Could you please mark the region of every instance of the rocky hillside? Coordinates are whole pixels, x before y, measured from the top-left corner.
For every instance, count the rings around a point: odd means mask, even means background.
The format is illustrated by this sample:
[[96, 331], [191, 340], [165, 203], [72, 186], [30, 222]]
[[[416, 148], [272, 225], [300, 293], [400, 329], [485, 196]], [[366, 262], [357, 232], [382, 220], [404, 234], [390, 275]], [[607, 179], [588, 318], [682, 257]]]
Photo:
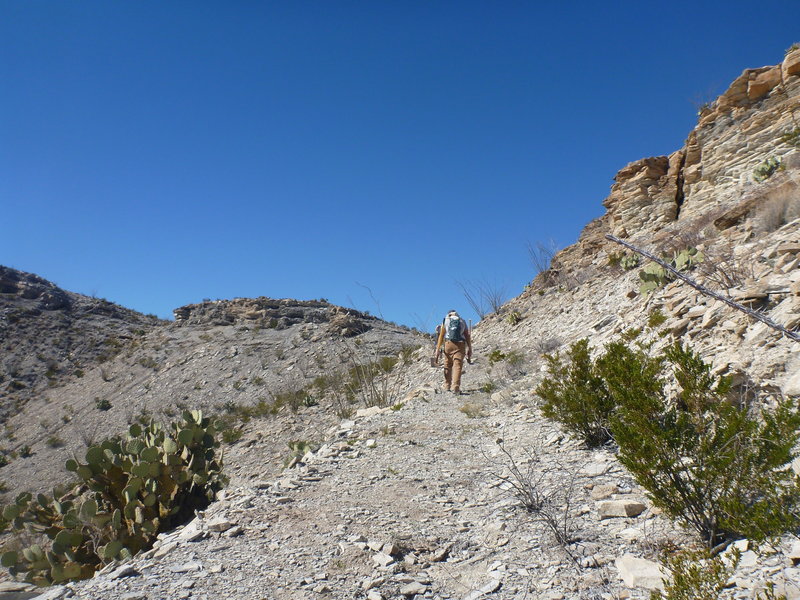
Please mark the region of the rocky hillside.
[[[542, 356], [586, 336], [594, 349], [634, 328], [658, 347], [675, 338], [693, 345], [721, 373], [731, 374], [742, 393], [800, 396], [800, 344], [680, 282], [666, 282], [649, 294], [640, 293], [640, 272], [646, 264], [604, 237], [609, 233], [667, 257], [692, 247], [705, 256], [688, 274], [708, 286], [762, 312], [790, 330], [800, 325], [800, 164], [797, 146], [800, 130], [800, 50], [794, 50], [777, 66], [746, 70], [718, 100], [704, 108], [684, 147], [671, 155], [631, 162], [617, 174], [603, 217], [589, 224], [576, 244], [562, 251], [525, 292], [479, 324], [474, 332], [477, 360], [465, 372], [463, 397], [439, 392], [441, 374], [427, 365], [429, 347], [418, 350], [410, 364], [390, 371], [391, 408], [364, 408], [341, 419], [332, 390], [317, 386], [316, 399], [241, 422], [241, 435], [225, 452], [233, 483], [220, 499], [183, 528], [162, 535], [154, 549], [122, 565], [111, 565], [92, 580], [52, 589], [49, 596], [94, 599], [216, 598], [335, 599], [591, 599], [646, 598], [662, 579], [656, 560], [662, 548], [686, 545], [690, 537], [655, 509], [609, 449], [587, 450], [541, 416], [534, 390], [544, 371]], [[28, 403], [32, 410], [11, 420], [15, 433], [37, 439], [33, 457], [14, 460], [0, 472], [10, 482], [43, 478], [56, 454], [47, 454], [47, 435], [95, 421], [100, 411], [89, 396], [110, 402], [108, 413], [117, 422], [170, 411], [176, 403], [235, 409], [238, 404], [258, 405], [261, 397], [271, 400], [337, 365], [348, 366], [348, 351], [369, 348], [364, 357], [400, 348], [409, 333], [361, 316], [323, 304], [257, 299], [203, 304], [177, 310], [175, 324], [149, 332], [142, 341], [52, 397]], [[800, 599], [800, 545], [787, 537], [770, 553], [758, 553], [741, 541], [742, 560], [725, 598], [750, 599], [769, 582], [790, 599]], [[515, 469], [531, 478], [553, 507], [550, 516], [525, 512], [514, 493]], [[569, 543], [558, 543], [553, 526], [570, 531]], [[40, 413], [58, 414], [57, 423], [36, 423]], [[80, 440], [69, 439], [70, 451], [81, 447]]]
[[35, 275], [0, 266], [0, 342], [2, 352], [0, 366], [0, 423], [17, 412], [26, 401], [43, 393], [49, 388], [58, 386], [63, 382], [78, 379], [89, 369], [112, 358], [123, 347], [143, 336], [161, 323], [156, 317], [143, 315], [105, 300], [68, 292]]
[[[5, 315], [17, 315], [9, 325], [5, 361], [27, 366], [28, 379], [22, 380], [22, 369], [9, 385], [17, 393], [7, 411], [4, 453], [13, 459], [0, 473], [9, 495], [19, 490], [40, 491], [64, 481], [63, 462], [74, 453], [79, 455], [89, 443], [124, 431], [132, 422], [171, 421], [184, 407], [200, 408], [209, 413], [230, 415], [234, 430], [247, 409], [287, 413], [268, 445], [283, 448], [295, 432], [293, 422], [298, 403], [315, 404], [318, 393], [309, 387], [319, 376], [348, 371], [354, 364], [396, 355], [404, 348], [415, 348], [427, 340], [414, 332], [360, 312], [319, 301], [276, 300], [267, 298], [208, 301], [175, 309], [175, 322], [161, 321], [100, 301], [63, 291], [34, 276], [4, 268], [7, 281], [38, 282], [48, 294], [28, 299], [23, 284], [0, 294], [0, 300], [8, 306]], [[33, 367], [44, 368], [37, 356], [60, 358], [70, 368], [37, 373]], [[327, 419], [336, 419], [336, 410], [319, 409]], [[52, 297], [62, 298], [58, 305], [43, 306]], [[282, 457], [267, 469], [281, 468]], [[14, 382], [26, 381], [18, 391]], [[63, 349], [60, 340], [71, 340]]]

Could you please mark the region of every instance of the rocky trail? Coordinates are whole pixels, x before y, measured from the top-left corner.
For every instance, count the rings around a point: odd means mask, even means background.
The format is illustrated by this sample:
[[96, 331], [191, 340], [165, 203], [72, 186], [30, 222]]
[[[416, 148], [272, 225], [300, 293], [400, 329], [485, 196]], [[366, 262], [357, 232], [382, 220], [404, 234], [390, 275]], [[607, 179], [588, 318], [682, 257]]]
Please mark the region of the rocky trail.
[[[490, 394], [479, 390], [482, 374], [478, 364], [465, 374], [465, 393], [459, 396], [439, 390], [439, 372], [419, 364], [411, 368], [410, 387], [399, 410], [368, 408], [328, 429], [324, 443], [287, 469], [265, 477], [270, 459], [259, 455], [257, 445], [239, 454], [238, 473], [217, 501], [185, 526], [161, 535], [154, 548], [124, 564], [112, 564], [93, 579], [48, 589], [40, 599], [132, 600], [237, 598], [258, 600], [435, 598], [461, 600], [539, 598], [645, 598], [661, 577], [651, 561], [666, 543], [682, 544], [689, 538], [652, 508], [610, 450], [588, 451], [539, 415], [530, 390], [537, 375], [524, 374]], [[575, 538], [565, 549], [536, 515], [525, 510], [510, 489], [509, 455], [523, 468], [533, 460], [539, 489], [554, 500], [557, 518], [566, 518]], [[760, 561], [750, 551], [740, 578], [743, 599], [768, 573], [790, 583], [799, 580], [800, 570], [794, 567], [799, 548], [787, 545], [785, 552]], [[245, 447], [269, 422], [253, 421], [241, 443]]]
[[[275, 598], [483, 598], [564, 598], [567, 590], [585, 597], [600, 597], [618, 583], [609, 570], [617, 554], [637, 545], [637, 531], [666, 532], [672, 528], [646, 509], [629, 478], [606, 452], [586, 452], [537, 415], [523, 379], [494, 396], [476, 390], [466, 374], [467, 392], [459, 396], [438, 391], [437, 371], [416, 369], [426, 381], [408, 394], [401, 410], [368, 410], [331, 428], [327, 442], [275, 479], [237, 480], [210, 509], [183, 528], [164, 536], [152, 551], [119, 568], [111, 568], [93, 580], [68, 586], [81, 598]], [[542, 525], [522, 508], [500, 477], [507, 474], [508, 460], [497, 441], [521, 461], [527, 456], [524, 450], [538, 447], [549, 477], [540, 484], [551, 493], [571, 483], [571, 519], [581, 541], [570, 546], [575, 564]], [[626, 502], [643, 515], [599, 520], [598, 505], [615, 491], [622, 499], [602, 510], [617, 510]]]

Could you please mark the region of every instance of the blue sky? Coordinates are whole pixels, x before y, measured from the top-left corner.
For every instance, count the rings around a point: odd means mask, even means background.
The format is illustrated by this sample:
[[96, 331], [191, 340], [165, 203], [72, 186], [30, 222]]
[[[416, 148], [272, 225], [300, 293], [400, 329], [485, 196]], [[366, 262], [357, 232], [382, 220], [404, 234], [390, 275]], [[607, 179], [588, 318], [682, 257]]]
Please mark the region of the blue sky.
[[591, 219], [600, 215], [614, 174], [629, 161], [677, 150], [696, 121], [696, 106], [720, 93], [743, 69], [781, 62], [784, 49], [800, 39], [800, 2], [777, 0], [764, 7], [741, 1], [689, 2], [398, 2], [16, 1], [0, 0], [0, 264], [39, 274], [70, 290], [102, 297], [146, 313], [169, 317], [173, 308], [207, 298], [267, 297], [324, 298], [406, 324], [431, 326], [451, 306], [470, 313], [456, 282], [486, 280], [516, 296], [535, 273], [525, 245], [539, 241], [568, 246]]

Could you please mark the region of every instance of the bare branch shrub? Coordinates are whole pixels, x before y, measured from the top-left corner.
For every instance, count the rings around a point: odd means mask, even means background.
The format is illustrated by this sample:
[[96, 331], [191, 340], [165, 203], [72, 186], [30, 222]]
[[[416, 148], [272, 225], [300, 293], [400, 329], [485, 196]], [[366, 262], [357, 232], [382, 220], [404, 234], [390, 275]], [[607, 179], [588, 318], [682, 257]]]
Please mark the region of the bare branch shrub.
[[382, 408], [393, 406], [398, 401], [403, 381], [403, 370], [398, 366], [410, 364], [412, 352], [404, 350], [397, 356], [381, 356], [376, 350], [368, 351], [360, 350], [348, 342], [343, 341], [344, 368], [325, 377], [315, 381], [315, 385], [332, 398], [337, 415], [344, 418], [353, 414], [353, 406], [359, 404], [366, 408], [376, 406]]
[[556, 542], [576, 565], [580, 564], [569, 545], [576, 541], [578, 530], [574, 505], [577, 499], [576, 482], [578, 469], [564, 465], [552, 457], [545, 457], [540, 440], [526, 448], [521, 458], [516, 457], [506, 448], [503, 440], [499, 438], [496, 442], [502, 456], [501, 461], [493, 461], [500, 472], [498, 478], [503, 482], [503, 486], [537, 522], [551, 534]]
[[536, 340], [532, 346], [538, 355], [551, 354], [559, 348], [564, 343], [559, 337], [543, 337]]
[[535, 245], [528, 242], [527, 247], [530, 260], [534, 268], [536, 276], [550, 269], [553, 259], [558, 251], [558, 247], [552, 239], [546, 244], [538, 241]]
[[478, 315], [482, 319], [488, 314], [499, 312], [508, 297], [506, 286], [490, 281], [486, 277], [481, 280], [473, 281], [456, 282], [470, 306]]
[[89, 425], [87, 421], [83, 421], [75, 418], [71, 423], [78, 437], [87, 448], [95, 444], [98, 439], [98, 433], [101, 422], [100, 420], [95, 421], [94, 425]]
[[535, 245], [527, 243], [528, 254], [535, 271], [535, 278], [539, 278], [543, 287], [551, 287], [559, 284], [559, 275], [562, 271], [562, 265], [555, 258], [558, 251], [558, 247], [553, 240], [546, 244], [538, 241]]
[[707, 246], [703, 251], [703, 261], [696, 265], [696, 269], [710, 282], [714, 283], [720, 289], [727, 289], [738, 286], [754, 276], [754, 259], [750, 257], [740, 257], [736, 255], [735, 248], [732, 242], [727, 239]]
[[755, 231], [761, 233], [769, 233], [800, 217], [800, 191], [797, 187], [789, 188], [783, 187], [775, 193], [753, 211], [753, 226]]

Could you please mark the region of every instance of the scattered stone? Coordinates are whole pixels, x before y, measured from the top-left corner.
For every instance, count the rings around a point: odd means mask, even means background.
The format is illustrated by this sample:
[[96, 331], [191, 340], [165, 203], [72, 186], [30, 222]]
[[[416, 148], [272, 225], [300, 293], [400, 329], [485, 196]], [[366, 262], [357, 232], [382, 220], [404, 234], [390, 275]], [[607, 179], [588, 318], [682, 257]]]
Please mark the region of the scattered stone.
[[667, 574], [659, 564], [648, 560], [635, 557], [629, 553], [616, 559], [615, 564], [619, 572], [620, 577], [627, 587], [634, 588], [642, 588], [652, 590], [658, 589], [663, 591], [663, 579]]
[[387, 554], [382, 552], [378, 552], [373, 558], [373, 562], [378, 566], [382, 567], [386, 567], [394, 562], [394, 560], [391, 556]]
[[592, 499], [597, 500], [603, 500], [610, 497], [615, 494], [619, 492], [619, 487], [614, 484], [605, 484], [601, 485], [597, 485], [593, 487], [590, 493]]
[[500, 588], [501, 582], [496, 579], [491, 579], [488, 583], [484, 584], [481, 588], [472, 591], [463, 598], [463, 600], [478, 600], [483, 596], [492, 593]]
[[68, 588], [62, 585], [56, 585], [39, 595], [34, 597], [32, 600], [59, 600], [72, 596], [72, 591]]
[[109, 573], [108, 578], [112, 580], [115, 580], [131, 576], [140, 575], [137, 571], [131, 564], [125, 564], [118, 567]]
[[184, 573], [198, 571], [202, 570], [203, 566], [199, 561], [191, 561], [181, 565], [177, 565], [169, 567], [169, 571], [176, 573]]
[[413, 596], [419, 594], [424, 594], [427, 590], [427, 586], [415, 581], [408, 584], [401, 586], [400, 590], [400, 594], [407, 597]]
[[620, 517], [635, 517], [642, 513], [647, 508], [644, 504], [640, 502], [632, 500], [613, 500], [598, 503], [598, 512], [601, 519]]
[[34, 585], [22, 582], [8, 581], [0, 582], [0, 592], [20, 592], [29, 591], [37, 589]]
[[199, 520], [195, 519], [186, 525], [178, 535], [178, 538], [183, 541], [191, 542], [195, 542], [203, 538], [206, 534], [202, 529]]
[[207, 522], [206, 525], [208, 530], [218, 532], [224, 532], [232, 528], [234, 524], [228, 520], [222, 517], [218, 517]]

